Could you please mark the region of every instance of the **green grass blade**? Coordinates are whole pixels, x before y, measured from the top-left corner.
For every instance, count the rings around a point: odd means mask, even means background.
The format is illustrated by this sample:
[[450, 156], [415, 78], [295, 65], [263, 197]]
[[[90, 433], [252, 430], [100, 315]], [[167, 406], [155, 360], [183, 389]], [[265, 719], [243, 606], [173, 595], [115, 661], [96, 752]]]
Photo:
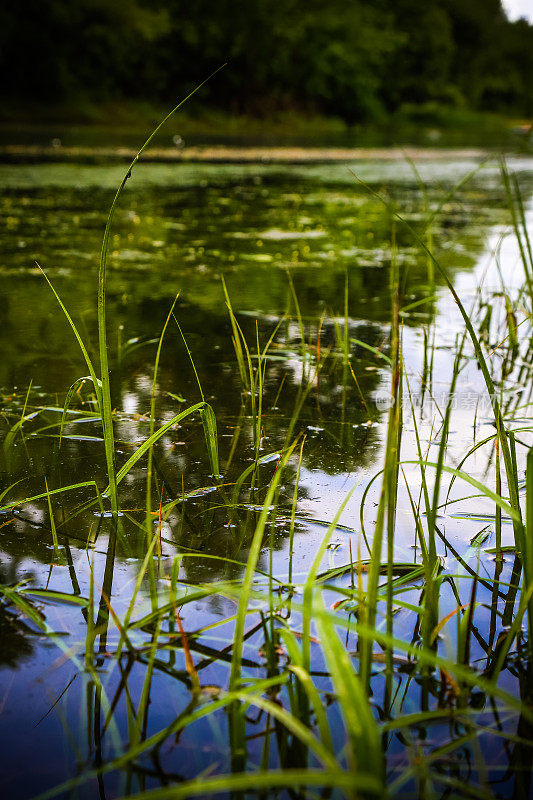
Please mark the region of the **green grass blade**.
[[206, 445], [212, 472], [216, 481], [220, 479], [219, 468], [218, 445], [217, 427], [216, 416], [211, 406], [206, 403], [200, 410], [200, 414], [204, 431]]
[[[352, 770], [367, 770], [379, 781], [384, 779], [384, 766], [379, 729], [373, 716], [363, 684], [355, 672], [352, 661], [335, 630], [330, 617], [323, 613], [318, 616], [317, 622], [320, 633], [321, 644], [336, 693], [350, 743], [350, 761]], [[315, 603], [315, 607], [323, 606], [320, 594]]]
[[102, 413], [102, 386], [101, 382], [97, 377], [94, 367], [82, 338], [75, 324], [55, 288], [40, 265], [36, 262], [38, 268], [48, 284], [54, 295], [69, 324], [72, 329], [81, 351], [90, 374], [97, 396], [100, 413]]
[[[144, 441], [127, 461], [117, 472], [116, 477], [116, 484], [118, 485], [130, 471], [139, 460], [161, 437], [175, 425], [188, 416], [200, 411], [206, 404], [203, 402], [199, 402], [180, 413], [176, 415], [152, 434], [152, 435]], [[109, 485], [103, 494], [107, 494], [111, 490]]]

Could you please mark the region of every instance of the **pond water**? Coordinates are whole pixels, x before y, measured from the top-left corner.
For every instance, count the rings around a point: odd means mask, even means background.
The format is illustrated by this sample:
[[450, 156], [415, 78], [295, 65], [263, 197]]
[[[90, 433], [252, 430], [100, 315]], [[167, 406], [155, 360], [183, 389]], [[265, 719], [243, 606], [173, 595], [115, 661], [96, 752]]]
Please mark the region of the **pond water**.
[[[121, 465], [147, 436], [157, 341], [176, 295], [177, 301], [164, 338], [157, 377], [156, 417], [160, 425], [205, 396], [217, 415], [221, 478], [213, 477], [199, 414], [174, 425], [155, 447], [152, 507], [161, 538], [155, 580], [162, 604], [168, 601], [168, 577], [180, 553], [178, 583], [185, 593], [200, 584], [241, 581], [253, 532], [282, 448], [299, 433], [306, 434], [298, 477], [296, 457], [283, 475], [276, 519], [258, 565], [281, 583], [303, 583], [328, 526], [351, 488], [353, 492], [331, 539], [321, 570], [347, 565], [361, 546], [359, 506], [368, 482], [382, 467], [390, 374], [391, 260], [400, 268], [404, 361], [415, 400], [421, 403], [420, 430], [430, 449], [435, 421], [444, 405], [461, 319], [453, 301], [411, 233], [367, 187], [387, 198], [423, 237], [430, 211], [439, 208], [431, 226], [431, 246], [468, 307], [474, 303], [482, 275], [487, 303], [500, 288], [499, 265], [508, 287], [521, 287], [519, 252], [509, 233], [510, 218], [498, 164], [445, 159], [423, 162], [417, 175], [409, 163], [364, 163], [302, 166], [250, 165], [139, 165], [121, 200], [112, 229], [108, 267], [107, 306], [117, 465]], [[110, 519], [88, 503], [95, 491], [87, 486], [51, 497], [53, 524], [46, 496], [0, 513], [0, 584], [49, 591], [27, 595], [55, 636], [51, 636], [9, 599], [0, 608], [0, 732], [3, 793], [12, 800], [27, 798], [117, 758], [132, 740], [132, 724], [150, 671], [150, 700], [141, 731], [142, 741], [171, 724], [192, 702], [182, 640], [171, 627], [150, 663], [154, 628], [149, 581], [143, 580], [136, 598], [130, 635], [136, 654], [113, 659], [121, 634], [112, 620], [96, 641], [95, 668], [105, 688], [106, 702], [95, 690], [92, 672], [83, 669], [87, 638], [87, 608], [75, 599], [89, 597], [93, 563], [96, 601], [103, 585], [116, 615], [124, 619], [147, 547], [144, 530], [146, 461], [141, 459], [120, 485], [121, 527], [113, 562], [109, 558]], [[110, 202], [124, 170], [115, 165], [0, 164], [3, 296], [0, 311], [0, 387], [5, 444], [2, 455], [3, 504], [74, 484], [106, 485], [104, 446], [90, 382], [76, 388], [59, 444], [59, 425], [66, 391], [88, 371], [73, 333], [37, 265], [42, 267], [71, 314], [91, 354], [97, 354], [96, 288], [100, 244]], [[206, 774], [226, 774], [232, 769], [225, 710], [204, 717], [131, 761], [58, 796], [114, 798]], [[181, 617], [203, 687], [227, 687], [236, 601], [233, 593], [219, 590], [182, 605]], [[483, 574], [495, 571], [491, 558], [470, 543], [485, 528], [484, 547], [493, 546], [493, 504], [477, 499], [449, 506], [441, 518], [443, 567], [451, 576], [484, 558]], [[461, 374], [448, 454], [452, 465], [493, 429], [477, 367], [471, 360]], [[481, 743], [495, 797], [522, 797], [502, 742], [481, 734], [439, 761], [441, 771], [461, 780], [480, 777], [474, 750]], [[222, 278], [254, 364], [267, 343], [260, 430], [254, 433], [253, 408], [237, 363]], [[264, 654], [266, 623], [250, 616], [242, 668], [255, 677], [273, 674]], [[413, 564], [418, 559], [408, 492], [400, 490], [395, 560]], [[493, 589], [480, 583], [471, 664], [483, 659], [491, 629]], [[273, 743], [265, 757], [263, 718], [248, 718], [248, 763], [285, 765]], [[399, 669], [397, 693], [403, 712], [432, 706], [419, 685]], [[413, 747], [424, 754], [464, 734], [441, 722], [425, 731]], [[387, 742], [386, 757], [391, 782], [411, 763], [400, 735]], [[509, 164], [518, 175], [528, 216], [533, 192], [533, 159], [513, 158]], [[395, 620], [397, 638], [414, 641], [413, 616], [404, 608]], [[414, 427], [406, 409], [402, 458], [416, 458]], [[469, 463], [469, 473], [484, 480], [490, 456], [482, 449]], [[337, 751], [342, 752], [343, 730], [335, 702], [328, 710]], [[313, 670], [322, 689], [329, 688], [319, 648], [313, 650]], [[441, 617], [458, 607], [451, 584], [442, 594]], [[499, 723], [512, 733], [528, 724], [509, 712]], [[424, 398], [421, 379], [431, 352], [434, 378]], [[378, 669], [372, 686], [378, 716], [384, 679]], [[509, 672], [503, 686], [520, 697], [520, 675]], [[367, 525], [373, 527], [375, 490], [366, 499]], [[513, 559], [500, 566], [500, 581], [512, 581]], [[416, 797], [416, 782], [410, 779], [399, 796]], [[421, 588], [415, 584], [403, 599], [417, 604]], [[510, 525], [504, 525], [504, 544], [511, 544]], [[339, 574], [339, 585], [349, 585], [350, 574]], [[416, 467], [404, 466], [416, 486]], [[453, 498], [472, 493], [456, 487]], [[470, 181], [453, 188], [471, 171]]]

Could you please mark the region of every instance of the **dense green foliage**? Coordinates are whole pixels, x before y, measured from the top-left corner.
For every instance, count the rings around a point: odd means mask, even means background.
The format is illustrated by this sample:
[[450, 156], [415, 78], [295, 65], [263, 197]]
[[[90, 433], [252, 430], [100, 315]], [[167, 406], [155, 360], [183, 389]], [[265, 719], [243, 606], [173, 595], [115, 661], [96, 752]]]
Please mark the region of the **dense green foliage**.
[[124, 97], [168, 101], [183, 94], [226, 60], [230, 66], [204, 91], [203, 100], [233, 111], [264, 114], [275, 109], [291, 108], [337, 114], [349, 122], [375, 120], [408, 104], [436, 104], [528, 115], [533, 114], [533, 27], [525, 21], [509, 22], [499, 0], [331, 0], [326, 4], [313, 0], [249, 0], [245, 4], [227, 0], [113, 0], [23, 0], [4, 5], [0, 13], [0, 62], [6, 97], [64, 103]]

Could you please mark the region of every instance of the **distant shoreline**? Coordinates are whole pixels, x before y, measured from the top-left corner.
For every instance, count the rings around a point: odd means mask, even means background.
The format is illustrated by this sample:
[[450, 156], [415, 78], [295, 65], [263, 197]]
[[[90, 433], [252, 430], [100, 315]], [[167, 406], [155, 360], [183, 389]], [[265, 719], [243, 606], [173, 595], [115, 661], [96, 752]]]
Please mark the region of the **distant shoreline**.
[[[344, 162], [365, 160], [386, 161], [404, 161], [409, 158], [419, 160], [458, 159], [482, 159], [492, 154], [493, 150], [477, 148], [443, 148], [414, 146], [398, 147], [360, 147], [356, 148], [326, 147], [248, 147], [214, 145], [181, 148], [156, 148], [145, 151], [142, 156], [142, 162], [161, 163], [240, 163], [307, 164]], [[0, 147], [0, 163], [72, 162], [79, 163], [90, 163], [108, 161], [129, 162], [135, 157], [136, 151], [130, 148], [41, 146], [33, 145], [8, 145]]]

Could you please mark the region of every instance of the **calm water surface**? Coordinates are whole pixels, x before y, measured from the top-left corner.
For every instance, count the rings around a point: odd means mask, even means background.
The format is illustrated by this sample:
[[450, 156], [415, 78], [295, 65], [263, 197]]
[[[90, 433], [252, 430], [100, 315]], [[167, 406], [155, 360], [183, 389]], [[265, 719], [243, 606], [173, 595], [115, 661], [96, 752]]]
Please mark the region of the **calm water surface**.
[[[435, 322], [433, 391], [437, 405], [445, 395], [453, 345], [462, 323], [444, 288], [428, 274], [428, 262], [411, 235], [350, 171], [393, 202], [413, 227], [423, 234], [428, 211], [442, 205], [432, 225], [433, 249], [453, 277], [467, 307], [489, 263], [485, 290], [498, 289], [498, 273], [489, 257], [510, 225], [497, 165], [488, 163], [452, 195], [449, 190], [476, 165], [465, 160], [426, 162], [419, 168], [426, 190], [408, 164], [357, 163], [316, 166], [139, 165], [121, 201], [112, 232], [108, 280], [108, 324], [119, 465], [147, 435], [156, 341], [176, 295], [175, 315], [192, 354], [202, 389], [217, 415], [223, 490], [215, 490], [199, 417], [191, 417], [164, 437], [154, 452], [157, 492], [163, 503], [178, 501], [162, 523], [161, 594], [174, 556], [181, 552], [180, 578], [184, 585], [240, 578], [261, 503], [288, 434], [306, 433], [299, 488], [293, 568], [296, 580], [303, 580], [326, 527], [350, 488], [357, 487], [333, 537], [324, 568], [347, 563], [359, 540], [359, 501], [370, 478], [381, 468], [388, 374], [387, 362], [360, 341], [388, 356], [390, 308], [389, 273], [393, 256], [400, 264], [406, 366], [415, 394], [419, 391], [426, 335]], [[58, 424], [66, 390], [87, 371], [74, 336], [35, 262], [42, 266], [71, 313], [92, 354], [97, 352], [96, 279], [102, 232], [121, 166], [0, 165], [0, 206], [2, 301], [0, 308], [0, 383], [5, 441], [1, 467], [6, 500], [32, 496], [51, 488], [92, 480], [105, 487], [105, 458], [89, 384], [74, 396], [72, 418], [58, 447]], [[76, 667], [83, 661], [87, 620], [79, 607], [42, 598], [35, 599], [57, 639], [46, 639], [33, 622], [11, 608], [0, 607], [0, 725], [2, 781], [6, 798], [28, 798], [117, 754], [128, 739], [128, 702], [121, 693], [108, 731], [102, 739], [89, 698], [89, 677]], [[0, 584], [27, 580], [32, 586], [88, 597], [90, 570], [86, 539], [93, 536], [96, 585], [103, 583], [109, 521], [90, 510], [71, 515], [90, 494], [84, 488], [53, 500], [62, 558], [55, 557], [46, 497], [0, 515]], [[114, 797], [210, 771], [228, 772], [227, 723], [224, 713], [204, 718], [125, 774], [114, 772], [77, 790], [76, 797]], [[255, 458], [250, 404], [237, 369], [221, 277], [251, 350], [273, 338], [266, 362], [259, 468], [254, 492], [244, 487], [231, 515], [221, 498]], [[187, 631], [199, 631], [194, 652], [203, 685], [226, 686], [230, 667], [224, 650], [230, 643], [235, 602], [219, 594], [184, 606], [181, 617]], [[120, 486], [123, 529], [114, 566], [112, 602], [119, 616], [126, 611], [145, 546], [142, 531], [146, 469], [142, 460]], [[201, 396], [177, 323], [172, 319], [165, 335], [157, 384], [157, 418], [163, 423]], [[171, 647], [158, 651], [146, 735], [167, 725], [191, 702], [182, 650]], [[476, 366], [465, 369], [458, 392], [465, 402], [456, 415], [450, 457], [457, 460], [472, 443], [472, 405], [482, 393]], [[272, 529], [273, 574], [286, 581], [289, 556], [289, 523], [296, 473], [294, 464], [285, 475], [277, 524]], [[449, 513], [441, 524], [453, 548], [443, 547], [443, 562], [451, 575], [457, 568], [456, 553], [469, 554], [470, 541], [484, 524]], [[116, 663], [106, 656], [117, 645], [118, 633], [112, 626], [100, 647], [98, 666], [111, 703], [121, 679]], [[140, 659], [127, 665], [130, 695], [138, 702], [147, 668], [141, 650], [149, 641], [150, 627], [133, 632]], [[416, 558], [408, 497], [400, 496], [398, 559], [411, 562]], [[254, 676], [264, 669], [261, 629], [246, 640], [245, 667]], [[508, 283], [520, 283], [516, 246], [508, 238], [497, 252]], [[330, 352], [295, 421], [303, 374], [311, 375], [318, 352]], [[533, 188], [533, 161], [514, 159], [528, 209]], [[401, 771], [405, 756], [398, 741], [390, 740], [388, 768]], [[512, 796], [513, 785], [497, 752], [501, 796]], [[144, 584], [133, 614], [140, 620], [151, 607]], [[402, 612], [397, 619], [398, 635], [411, 639], [412, 619]], [[405, 421], [404, 458], [414, 455], [412, 422]], [[250, 738], [250, 762], [260, 761], [262, 742]], [[489, 414], [479, 413], [479, 437], [491, 430]], [[405, 704], [420, 708], [417, 686], [411, 686]], [[302, 350], [296, 296], [307, 344]], [[28, 416], [20, 431], [7, 435], [22, 415]], [[434, 407], [423, 423], [428, 441]], [[486, 463], [481, 456], [471, 469], [483, 472]], [[484, 510], [477, 500], [460, 511]], [[346, 334], [350, 366], [342, 354]], [[376, 512], [368, 502], [369, 526]], [[260, 566], [269, 569], [266, 549]], [[450, 731], [431, 731], [436, 740]]]

